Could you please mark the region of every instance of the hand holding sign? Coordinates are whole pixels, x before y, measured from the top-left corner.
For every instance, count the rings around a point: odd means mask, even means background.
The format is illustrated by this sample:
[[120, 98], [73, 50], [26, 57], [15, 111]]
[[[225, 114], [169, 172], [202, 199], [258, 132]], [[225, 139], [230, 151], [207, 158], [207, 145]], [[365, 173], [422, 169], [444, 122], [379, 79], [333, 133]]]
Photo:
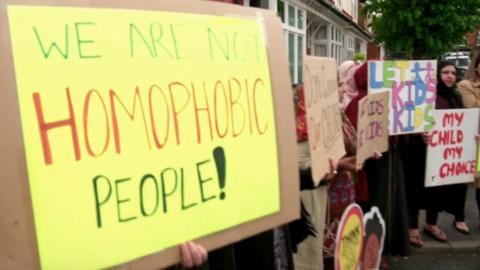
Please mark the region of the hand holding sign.
[[330, 180], [337, 174], [337, 170], [339, 163], [339, 162], [331, 157], [329, 157], [328, 160], [329, 167], [329, 171], [322, 176], [321, 180]]
[[382, 92], [384, 93], [370, 94], [359, 100], [358, 126], [357, 145], [357, 156], [356, 163], [357, 169], [361, 169], [365, 160], [372, 157], [377, 158], [382, 157], [380, 152], [384, 152], [388, 150], [388, 118], [389, 112], [388, 108], [389, 92]]
[[183, 267], [189, 268], [193, 267], [200, 266], [207, 260], [208, 254], [204, 248], [202, 246], [190, 241], [191, 242], [184, 243], [180, 245], [181, 255], [181, 263]]
[[424, 133], [421, 133], [422, 138], [425, 144], [428, 145], [431, 143], [432, 137], [432, 133], [426, 132], [422, 132]]
[[350, 157], [345, 157], [341, 159], [338, 163], [338, 167], [342, 169], [344, 169], [348, 171], [353, 172], [357, 171], [357, 169], [355, 165], [356, 161], [356, 157], [354, 156], [348, 156]]
[[309, 56], [305, 56], [304, 63], [304, 71], [303, 76], [304, 80], [305, 98], [306, 107], [309, 144], [312, 168], [312, 175], [315, 186], [323, 179], [328, 179], [332, 177], [332, 172], [336, 170], [336, 165], [334, 170], [331, 169], [332, 165], [327, 157], [337, 160], [341, 158], [345, 153], [345, 146], [343, 141], [342, 124], [341, 114], [339, 104], [339, 97], [336, 73], [336, 66], [334, 58], [326, 58]]

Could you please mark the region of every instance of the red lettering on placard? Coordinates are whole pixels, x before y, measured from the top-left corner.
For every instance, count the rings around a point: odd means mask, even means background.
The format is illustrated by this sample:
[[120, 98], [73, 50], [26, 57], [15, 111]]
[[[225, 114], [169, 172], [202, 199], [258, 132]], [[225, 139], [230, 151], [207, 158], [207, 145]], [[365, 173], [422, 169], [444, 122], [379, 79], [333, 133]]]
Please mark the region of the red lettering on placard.
[[48, 135], [48, 131], [58, 128], [63, 127], [69, 127], [71, 132], [75, 158], [76, 161], [81, 160], [80, 147], [75, 119], [74, 111], [70, 94], [69, 88], [67, 86], [66, 90], [67, 102], [69, 117], [65, 119], [51, 122], [46, 122], [44, 117], [44, 113], [40, 96], [39, 92], [34, 92], [33, 97], [39, 130], [41, 138], [42, 146], [44, 157], [45, 164], [49, 165], [53, 163], [52, 156]]

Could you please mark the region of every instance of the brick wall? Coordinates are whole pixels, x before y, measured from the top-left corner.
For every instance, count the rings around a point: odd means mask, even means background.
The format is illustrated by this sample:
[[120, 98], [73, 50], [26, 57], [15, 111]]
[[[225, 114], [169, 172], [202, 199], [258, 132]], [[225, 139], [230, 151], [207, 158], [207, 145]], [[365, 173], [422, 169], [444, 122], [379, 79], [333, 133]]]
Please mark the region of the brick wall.
[[476, 45], [477, 37], [477, 33], [475, 32], [471, 33], [467, 33], [466, 35], [467, 41], [468, 46], [474, 48]]
[[369, 42], [367, 48], [367, 58], [368, 60], [373, 59], [377, 59], [377, 60], [381, 58], [380, 52], [380, 48], [373, 43], [371, 42]]

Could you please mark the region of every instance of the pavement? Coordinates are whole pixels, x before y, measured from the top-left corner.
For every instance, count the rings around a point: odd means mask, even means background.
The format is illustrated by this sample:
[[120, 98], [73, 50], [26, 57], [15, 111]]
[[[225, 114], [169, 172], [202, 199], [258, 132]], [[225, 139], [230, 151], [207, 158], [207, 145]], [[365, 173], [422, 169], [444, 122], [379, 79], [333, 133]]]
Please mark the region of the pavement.
[[388, 270], [480, 270], [480, 254], [475, 252], [467, 251], [456, 251], [458, 252], [445, 253], [435, 254], [437, 253], [427, 254], [419, 254], [407, 258], [395, 257], [390, 260]]
[[[432, 270], [480, 270], [480, 225], [479, 214], [475, 199], [475, 187], [468, 187], [465, 211], [466, 217], [466, 222], [470, 229], [471, 235], [464, 235], [456, 231], [453, 226], [454, 216], [444, 212], [440, 214], [437, 224], [446, 234], [449, 239], [448, 243], [441, 243], [432, 239], [428, 235], [421, 234], [425, 245], [421, 248], [413, 248], [412, 256], [406, 257], [391, 257], [388, 259], [390, 267], [387, 270], [415, 270], [419, 269]], [[422, 230], [425, 219], [425, 212], [421, 210], [420, 217], [420, 230]]]
[[[465, 235], [458, 232], [453, 226], [454, 216], [444, 212], [440, 213], [437, 224], [446, 234], [449, 240], [447, 243], [441, 243], [428, 236], [423, 234], [422, 237], [425, 245], [421, 248], [414, 248], [414, 253], [418, 253], [436, 251], [443, 251], [464, 249], [469, 250], [480, 249], [480, 229], [479, 224], [480, 224], [478, 208], [476, 204], [475, 195], [475, 187], [469, 187], [467, 193], [466, 205], [465, 208], [466, 222], [470, 230], [470, 235]], [[425, 219], [425, 212], [421, 210], [420, 217], [420, 229], [422, 230]]]

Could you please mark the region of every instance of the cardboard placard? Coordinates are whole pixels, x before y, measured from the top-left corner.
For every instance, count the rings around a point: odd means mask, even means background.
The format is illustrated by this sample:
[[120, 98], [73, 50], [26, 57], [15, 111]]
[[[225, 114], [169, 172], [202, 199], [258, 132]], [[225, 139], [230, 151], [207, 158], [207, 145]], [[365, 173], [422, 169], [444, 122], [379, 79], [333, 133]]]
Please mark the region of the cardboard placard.
[[436, 74], [437, 62], [434, 60], [413, 60], [409, 61], [369, 61], [368, 68], [369, 79], [368, 80], [368, 93], [372, 94], [386, 91], [390, 93], [390, 101], [389, 134], [393, 135], [424, 132], [432, 129], [434, 124], [433, 117], [433, 112], [435, 108], [436, 92]]
[[336, 270], [355, 270], [359, 267], [361, 259], [364, 242], [364, 232], [363, 213], [359, 205], [355, 204], [351, 204], [346, 208], [338, 225], [338, 228], [336, 236], [334, 265]]
[[374, 150], [378, 151], [380, 153], [388, 151], [388, 136], [389, 96], [389, 92], [381, 92], [383, 93], [371, 94], [364, 97], [359, 101], [357, 143], [356, 166], [359, 170], [363, 167], [363, 163], [369, 158], [374, 156]]
[[386, 227], [385, 222], [377, 206], [373, 206], [368, 213], [364, 214], [363, 220], [364, 228], [364, 243], [361, 263], [362, 265], [360, 269], [379, 269], [381, 261], [382, 255], [385, 239], [386, 231]]
[[477, 156], [477, 172], [480, 172], [480, 147], [476, 146], [478, 147]]
[[358, 204], [353, 203], [346, 208], [338, 225], [338, 229], [336, 239], [334, 265], [336, 270], [378, 269], [380, 264], [383, 250], [386, 231], [385, 222], [377, 206], [373, 206], [368, 213], [364, 214]]
[[431, 141], [427, 149], [427, 156], [425, 178], [425, 186], [429, 187], [469, 182], [473, 182], [476, 171], [477, 146], [475, 137], [478, 133], [479, 124], [478, 120], [480, 116], [480, 109], [477, 108], [473, 109], [464, 109], [436, 110], [434, 113], [436, 123], [432, 133]]
[[157, 269], [179, 261], [178, 244], [194, 239], [209, 250], [241, 239], [298, 217], [299, 202], [297, 161], [291, 154], [296, 152], [294, 114], [281, 24], [274, 12], [204, 1], [154, 1], [139, 1], [2, 1], [0, 8], [1, 41], [0, 51], [4, 69], [1, 74], [0, 104], [5, 112], [0, 118], [6, 127], [0, 142], [0, 177], [3, 187], [0, 193], [0, 239], [0, 269], [64, 268], [73, 264], [80, 268], [103, 268], [116, 266], [120, 268]]
[[310, 149], [312, 175], [314, 183], [318, 184], [325, 173], [329, 172], [329, 157], [338, 160], [346, 154], [343, 139], [341, 113], [339, 103], [339, 96], [337, 79], [336, 64], [334, 58], [328, 58], [309, 56], [305, 56], [304, 61], [304, 70], [303, 75], [308, 133], [309, 151]]

